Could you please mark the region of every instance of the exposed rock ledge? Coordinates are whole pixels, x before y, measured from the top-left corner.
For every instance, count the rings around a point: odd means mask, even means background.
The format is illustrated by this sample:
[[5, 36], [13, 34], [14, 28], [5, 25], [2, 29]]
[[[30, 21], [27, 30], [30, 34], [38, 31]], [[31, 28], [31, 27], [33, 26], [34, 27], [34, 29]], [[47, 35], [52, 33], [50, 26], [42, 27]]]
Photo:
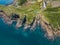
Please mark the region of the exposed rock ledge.
[[45, 32], [46, 32], [44, 36], [51, 40], [53, 40], [57, 37], [60, 37], [60, 31], [59, 30], [55, 31], [53, 30], [55, 30], [45, 18], [43, 15], [39, 14], [40, 18], [40, 23]]
[[[15, 19], [15, 17], [13, 15], [14, 18], [10, 17], [12, 16], [7, 16], [7, 15], [4, 11], [0, 10], [0, 17], [2, 17], [4, 22], [7, 24], [11, 25], [15, 20], [17, 22], [15, 27], [18, 28], [22, 27], [23, 25], [24, 27], [24, 29], [30, 28], [30, 30], [33, 30], [37, 25], [38, 24], [39, 26], [40, 19], [38, 18], [37, 20], [37, 17], [34, 17], [32, 22], [29, 24], [26, 20], [26, 15], [22, 21], [19, 17], [19, 19]], [[17, 14], [13, 14], [15, 15]]]
[[0, 18], [3, 18], [3, 20], [5, 23], [10, 25], [10, 23], [11, 25], [13, 21], [10, 19], [4, 11], [0, 11]]
[[[27, 21], [24, 21], [25, 25], [24, 23], [24, 29], [30, 28], [32, 31], [36, 26], [37, 24], [40, 25], [40, 23], [42, 27], [46, 33], [45, 36], [46, 37], [49, 39], [54, 40], [55, 37], [60, 37], [60, 31], [56, 31], [56, 33], [53, 28], [49, 23], [50, 22], [46, 21], [44, 16], [40, 14], [38, 14], [38, 16], [34, 19], [33, 19], [32, 23], [33, 21], [32, 25], [31, 25], [27, 23], [25, 22]], [[18, 28], [22, 26], [22, 20], [18, 19], [19, 20], [11, 20], [10, 17], [8, 17], [5, 13], [4, 11], [3, 14], [0, 10], [0, 17], [2, 17], [3, 18], [5, 23], [10, 24], [14, 23], [13, 22], [13, 21], [17, 21], [16, 27]], [[38, 18], [37, 19], [37, 17], [38, 17]]]

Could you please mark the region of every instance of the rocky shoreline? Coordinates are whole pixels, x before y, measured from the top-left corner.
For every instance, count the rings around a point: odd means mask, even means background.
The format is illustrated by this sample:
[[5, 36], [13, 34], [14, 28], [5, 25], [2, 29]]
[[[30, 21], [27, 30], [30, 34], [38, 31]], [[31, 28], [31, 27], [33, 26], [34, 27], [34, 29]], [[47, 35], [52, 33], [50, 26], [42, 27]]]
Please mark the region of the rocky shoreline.
[[50, 24], [45, 18], [43, 15], [39, 14], [35, 17], [34, 17], [32, 22], [30, 24], [27, 22], [26, 21], [26, 15], [22, 21], [20, 18], [16, 19], [17, 20], [11, 20], [11, 17], [7, 16], [4, 11], [0, 11], [0, 18], [3, 18], [3, 20], [6, 24], [10, 25], [15, 21], [17, 22], [15, 26], [17, 29], [23, 26], [24, 26], [24, 30], [28, 29], [29, 27], [31, 31], [32, 29], [34, 32], [33, 28], [34, 30], [37, 25], [41, 25], [41, 26], [45, 32], [45, 35], [44, 35], [47, 39], [54, 40], [56, 36], [57, 37], [60, 37], [60, 31], [56, 31], [55, 33], [54, 29]]
[[[17, 16], [14, 14], [16, 17], [13, 16], [13, 18], [11, 16], [7, 16], [4, 11], [1, 10], [0, 12], [0, 16], [6, 24], [11, 25], [15, 20], [17, 23], [16, 23], [16, 26], [15, 26], [16, 28], [20, 28], [21, 26], [24, 26], [24, 29], [30, 28], [32, 31], [36, 26], [38, 24], [38, 19], [34, 17], [32, 22], [29, 24], [29, 23], [27, 23], [27, 21], [26, 21], [26, 16], [22, 20], [20, 18], [16, 18]], [[16, 19], [15, 19], [16, 18]]]
[[[15, 26], [16, 28], [20, 28], [20, 27], [24, 26], [24, 28], [25, 30], [29, 28], [31, 29], [29, 30], [33, 30], [37, 25], [41, 25], [45, 32], [46, 32], [45, 37], [48, 37], [46, 38], [54, 40], [55, 37], [60, 37], [60, 31], [59, 30], [55, 31], [54, 32], [55, 28], [53, 28], [53, 27], [45, 18], [42, 14], [37, 14], [37, 15], [34, 19], [33, 17], [33, 21], [29, 24], [28, 20], [27, 22], [26, 19], [26, 15], [23, 19], [22, 21], [19, 17], [17, 20], [12, 20], [11, 21], [11, 17], [7, 16], [7, 15], [4, 11], [0, 10], [0, 17], [2, 17], [5, 23], [10, 25], [15, 21], [17, 22]], [[15, 4], [16, 5], [14, 2], [13, 6]], [[15, 1], [16, 3], [16, 0]]]
[[51, 40], [53, 40], [58, 37], [60, 37], [60, 31], [59, 30], [55, 31], [55, 29], [46, 19], [41, 13], [40, 16], [40, 23], [45, 32], [46, 32], [44, 36]]
[[52, 29], [50, 25], [49, 26], [49, 22], [46, 21], [43, 15], [40, 14], [40, 21], [41, 25], [45, 32], [45, 35], [43, 35], [49, 39], [54, 40], [54, 34]]
[[9, 25], [11, 25], [15, 20], [17, 22], [15, 26], [17, 29], [18, 29], [23, 26], [24, 26], [24, 30], [28, 29], [29, 27], [31, 31], [32, 29], [34, 32], [33, 28], [34, 30], [37, 25], [41, 25], [41, 26], [45, 32], [45, 35], [44, 36], [49, 39], [52, 40], [56, 39], [54, 38], [56, 37], [60, 37], [60, 31], [59, 30], [57, 31], [53, 31], [55, 30], [51, 25], [45, 18], [42, 14], [37, 14], [37, 16], [33, 18], [33, 21], [29, 24], [26, 20], [26, 15], [23, 19], [22, 21], [20, 18], [14, 19], [12, 21], [11, 17], [7, 16], [7, 15], [4, 11], [0, 10], [0, 18], [2, 18], [5, 23]]

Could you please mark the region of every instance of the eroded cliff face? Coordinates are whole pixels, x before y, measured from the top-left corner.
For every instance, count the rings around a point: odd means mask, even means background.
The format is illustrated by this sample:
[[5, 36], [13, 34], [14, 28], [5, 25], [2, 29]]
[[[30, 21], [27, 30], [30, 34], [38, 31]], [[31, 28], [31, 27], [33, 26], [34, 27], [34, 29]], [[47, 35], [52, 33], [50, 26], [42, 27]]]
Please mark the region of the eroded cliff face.
[[37, 14], [37, 16], [33, 18], [32, 22], [30, 24], [27, 22], [26, 15], [25, 15], [23, 19], [18, 18], [16, 19], [11, 19], [11, 15], [10, 17], [5, 14], [4, 11], [2, 12], [0, 12], [0, 18], [2, 18], [5, 23], [9, 25], [13, 25], [12, 24], [15, 20], [17, 22], [15, 26], [15, 28], [19, 29], [20, 27], [24, 26], [24, 30], [28, 29], [28, 28], [33, 31], [34, 31], [35, 27], [36, 29], [37, 24], [38, 26], [41, 25], [41, 28], [42, 26], [44, 33], [45, 31], [45, 35], [44, 35], [47, 39], [54, 40], [55, 37], [60, 36], [60, 31], [57, 32], [53, 31], [53, 29], [47, 20], [44, 19], [46, 18], [42, 15], [40, 14]]
[[[40, 18], [38, 18], [38, 16], [33, 18], [31, 23], [29, 24], [26, 18], [27, 18], [26, 15], [25, 15], [23, 19], [19, 18], [14, 18], [18, 16], [15, 15], [15, 17], [13, 16], [14, 17], [10, 16], [7, 16], [5, 12], [3, 11], [4, 12], [0, 12], [0, 16], [6, 24], [11, 25], [15, 20], [17, 22], [15, 26], [16, 28], [20, 28], [20, 27], [24, 26], [24, 29], [30, 28], [32, 30], [38, 25], [40, 25]], [[13, 19], [12, 20], [12, 18], [13, 18]]]
[[5, 12], [1, 11], [3, 12], [0, 11], [0, 17], [3, 18], [4, 23], [9, 24], [9, 25], [12, 24], [13, 21], [7, 16]]
[[[3, 18], [3, 20], [6, 24], [8, 24], [8, 25], [12, 25], [12, 24], [15, 21], [15, 22], [18, 22], [16, 23], [15, 28], [19, 29], [21, 27], [24, 26], [24, 30], [25, 30], [29, 28], [30, 30], [34, 31], [35, 28], [36, 28], [37, 25], [41, 25], [42, 28], [44, 29], [45, 32], [45, 35], [44, 36], [47, 37], [48, 39], [54, 40], [54, 38], [59, 36], [60, 37], [60, 31], [55, 32], [54, 29], [50, 24], [45, 18], [42, 14], [39, 13], [39, 14], [36, 14], [36, 16], [32, 19], [32, 22], [29, 22], [27, 19], [26, 15], [23, 18], [20, 17], [19, 18], [15, 18], [16, 16], [15, 17], [13, 16], [13, 19], [11, 15], [9, 16], [4, 11], [1, 10], [0, 12], [0, 18]], [[35, 13], [37, 13], [37, 11], [32, 8], [27, 11], [35, 11]], [[21, 11], [19, 12], [20, 13]], [[18, 8], [19, 9], [19, 8]], [[38, 9], [37, 9], [38, 10]], [[14, 11], [15, 11], [15, 10]], [[19, 11], [19, 10], [18, 10]], [[15, 15], [15, 14], [14, 15]], [[31, 18], [31, 17], [30, 17]]]
[[44, 16], [40, 14], [40, 23], [45, 32], [45, 35], [44, 36], [49, 39], [52, 40], [54, 40], [55, 36], [52, 28], [50, 24], [45, 18]]
[[[48, 21], [47, 20], [46, 17], [43, 14], [40, 14], [40, 23], [42, 27], [44, 30], [46, 32], [44, 36], [47, 38], [51, 40], [54, 40], [55, 38], [60, 37], [60, 29], [57, 29], [57, 30], [52, 26], [52, 24]], [[56, 31], [55, 31], [56, 30]]]

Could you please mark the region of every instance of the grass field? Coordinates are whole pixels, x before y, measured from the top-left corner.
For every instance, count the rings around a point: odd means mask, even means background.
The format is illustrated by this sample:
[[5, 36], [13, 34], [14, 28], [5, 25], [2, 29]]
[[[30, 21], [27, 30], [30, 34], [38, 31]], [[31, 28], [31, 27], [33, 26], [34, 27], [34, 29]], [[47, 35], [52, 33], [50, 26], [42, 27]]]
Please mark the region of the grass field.
[[49, 22], [49, 23], [53, 25], [54, 28], [58, 28], [59, 27], [60, 29], [60, 7], [55, 7], [57, 8], [48, 8], [45, 10], [43, 12], [44, 15]]

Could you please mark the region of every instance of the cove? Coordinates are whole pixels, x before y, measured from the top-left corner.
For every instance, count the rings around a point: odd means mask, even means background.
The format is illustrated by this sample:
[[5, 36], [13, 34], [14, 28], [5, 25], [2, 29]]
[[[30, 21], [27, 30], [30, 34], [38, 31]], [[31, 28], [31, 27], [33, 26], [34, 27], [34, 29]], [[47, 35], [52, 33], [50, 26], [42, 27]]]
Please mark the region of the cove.
[[0, 5], [8, 5], [13, 3], [15, 1], [13, 0], [0, 0]]

